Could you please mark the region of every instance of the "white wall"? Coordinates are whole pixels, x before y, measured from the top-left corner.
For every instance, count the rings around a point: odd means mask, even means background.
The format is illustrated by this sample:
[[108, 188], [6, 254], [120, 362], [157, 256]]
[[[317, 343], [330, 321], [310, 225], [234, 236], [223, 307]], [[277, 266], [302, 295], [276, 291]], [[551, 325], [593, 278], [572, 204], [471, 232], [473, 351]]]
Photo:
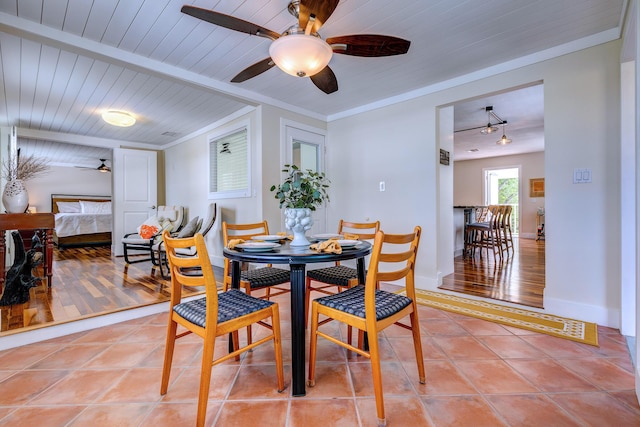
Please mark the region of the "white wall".
[[484, 205], [483, 192], [484, 168], [521, 167], [520, 186], [520, 236], [527, 238], [533, 238], [537, 237], [536, 222], [537, 207], [545, 207], [545, 198], [529, 198], [529, 178], [544, 178], [544, 151], [519, 155], [486, 158], [476, 160], [458, 161], [454, 162], [454, 181], [453, 202], [454, 206], [463, 206]]
[[[612, 42], [386, 107], [330, 122], [328, 126], [330, 177], [333, 182], [329, 223], [343, 217], [380, 219], [384, 230], [404, 230], [418, 223], [424, 230], [417, 266], [417, 286], [431, 289], [438, 285], [437, 246], [435, 237], [440, 226], [436, 213], [438, 142], [435, 121], [437, 108], [463, 100], [540, 81], [544, 82], [545, 118], [545, 202], [547, 219], [545, 309], [552, 313], [586, 320], [618, 328], [620, 303], [620, 227], [617, 221], [620, 211], [619, 155], [620, 149], [619, 42]], [[573, 168], [592, 168], [594, 183], [578, 185], [572, 183]], [[387, 181], [387, 192], [377, 191], [380, 180]]]
[[[280, 118], [294, 120], [311, 126], [326, 128], [325, 123], [274, 107], [261, 106], [248, 113], [231, 118], [193, 138], [165, 150], [166, 186], [166, 204], [187, 206], [190, 218], [196, 215], [205, 216], [209, 202], [216, 202], [220, 210], [220, 214], [212, 231], [208, 234], [206, 243], [212, 263], [219, 266], [223, 266], [221, 222], [255, 222], [267, 219], [271, 232], [280, 231], [280, 210], [277, 201], [269, 190], [270, 186], [281, 182], [280, 137]], [[229, 131], [247, 121], [249, 122], [252, 165], [252, 197], [211, 200], [208, 199], [208, 134]]]
[[38, 212], [51, 212], [51, 194], [83, 195], [106, 196], [111, 196], [112, 192], [111, 179], [111, 173], [105, 173], [90, 169], [84, 169], [69, 167], [51, 166], [49, 170], [44, 174], [26, 182], [30, 206], [35, 206]]

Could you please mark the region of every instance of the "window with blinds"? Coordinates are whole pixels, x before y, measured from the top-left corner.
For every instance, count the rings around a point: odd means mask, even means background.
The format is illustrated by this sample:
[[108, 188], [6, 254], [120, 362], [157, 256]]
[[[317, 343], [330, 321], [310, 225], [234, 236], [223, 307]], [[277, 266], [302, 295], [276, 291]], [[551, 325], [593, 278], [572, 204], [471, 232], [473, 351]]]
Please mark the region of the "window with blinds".
[[209, 138], [209, 199], [245, 197], [250, 197], [250, 163], [248, 135], [248, 127], [244, 126], [222, 136], [217, 136]]

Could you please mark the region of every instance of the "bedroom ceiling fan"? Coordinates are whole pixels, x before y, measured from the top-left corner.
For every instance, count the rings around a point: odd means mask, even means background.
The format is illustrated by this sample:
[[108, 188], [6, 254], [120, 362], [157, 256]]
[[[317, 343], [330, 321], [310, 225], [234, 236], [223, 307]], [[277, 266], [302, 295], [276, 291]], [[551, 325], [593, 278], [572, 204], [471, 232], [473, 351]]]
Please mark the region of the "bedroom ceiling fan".
[[98, 159], [102, 162], [101, 163], [97, 168], [90, 167], [76, 166], [76, 168], [87, 169], [92, 170], [96, 170], [104, 173], [111, 172], [111, 168], [107, 166], [105, 162], [108, 160], [106, 159]]
[[230, 82], [241, 83], [270, 69], [275, 65], [287, 73], [299, 77], [309, 77], [318, 88], [328, 94], [338, 91], [338, 83], [335, 75], [328, 65], [333, 53], [365, 57], [379, 57], [406, 54], [409, 48], [410, 41], [387, 35], [368, 34], [348, 35], [328, 38], [324, 41], [317, 32], [331, 15], [338, 5], [339, 0], [292, 0], [287, 9], [299, 22], [281, 34], [232, 16], [209, 10], [186, 5], [182, 7], [181, 12], [213, 24], [233, 30], [270, 39], [269, 57], [248, 67], [235, 76]]

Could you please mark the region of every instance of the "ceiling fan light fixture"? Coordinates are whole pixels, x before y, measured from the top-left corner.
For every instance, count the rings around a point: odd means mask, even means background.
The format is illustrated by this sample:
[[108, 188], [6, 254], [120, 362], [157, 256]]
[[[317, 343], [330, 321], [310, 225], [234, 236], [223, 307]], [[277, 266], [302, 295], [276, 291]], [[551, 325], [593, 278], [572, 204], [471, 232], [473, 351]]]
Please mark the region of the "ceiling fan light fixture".
[[326, 67], [331, 59], [333, 52], [331, 47], [323, 40], [317, 36], [301, 34], [289, 34], [281, 37], [272, 42], [269, 48], [269, 54], [276, 65], [282, 70], [288, 74], [300, 77], [309, 77], [315, 75]]
[[130, 113], [125, 111], [117, 110], [107, 110], [102, 113], [102, 119], [107, 123], [114, 126], [123, 127], [129, 127], [135, 124], [136, 120], [134, 116]]

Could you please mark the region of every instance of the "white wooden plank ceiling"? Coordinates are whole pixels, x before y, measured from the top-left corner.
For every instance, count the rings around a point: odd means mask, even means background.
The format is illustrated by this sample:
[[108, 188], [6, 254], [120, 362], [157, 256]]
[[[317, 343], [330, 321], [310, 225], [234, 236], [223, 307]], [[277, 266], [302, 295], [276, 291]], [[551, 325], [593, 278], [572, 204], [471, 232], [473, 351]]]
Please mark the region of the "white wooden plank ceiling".
[[[334, 54], [330, 64], [338, 79], [339, 91], [328, 96], [307, 80], [290, 76], [275, 68], [243, 83], [231, 84], [230, 79], [246, 67], [267, 57], [270, 41], [215, 26], [179, 12], [184, 3], [229, 14], [281, 33], [296, 21], [286, 10], [288, 0], [95, 0], [1, 0], [0, 5], [0, 126], [108, 139], [160, 147], [184, 137], [247, 106], [268, 103], [328, 119], [353, 109], [560, 46], [575, 50], [618, 38], [627, 0], [592, 0], [570, 1], [544, 0], [467, 0], [463, 1], [435, 0], [342, 0], [320, 31], [321, 37], [368, 33], [392, 35], [412, 41], [407, 55], [382, 58], [364, 58]], [[98, 114], [107, 107], [133, 111], [139, 123], [130, 128], [116, 128], [102, 123]], [[504, 116], [519, 109], [516, 105], [495, 105]], [[516, 133], [518, 124], [511, 118], [508, 131]], [[522, 97], [512, 97], [507, 102], [519, 103]], [[468, 108], [477, 110], [484, 101]]]

